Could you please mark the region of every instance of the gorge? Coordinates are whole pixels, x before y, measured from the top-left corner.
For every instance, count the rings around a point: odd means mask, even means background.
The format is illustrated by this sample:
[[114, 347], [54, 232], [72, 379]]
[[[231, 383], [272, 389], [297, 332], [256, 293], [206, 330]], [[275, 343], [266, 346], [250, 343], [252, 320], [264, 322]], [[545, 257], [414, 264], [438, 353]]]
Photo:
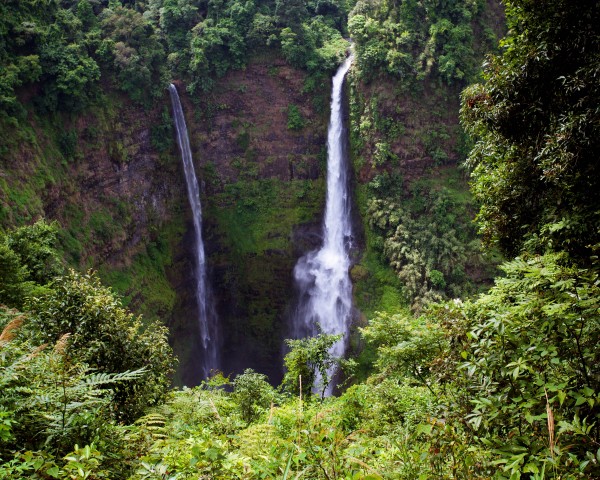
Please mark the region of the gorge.
[[570, 480], [600, 478], [600, 166], [599, 10], [595, 1], [467, 0], [349, 0], [12, 0], [0, 2], [0, 479], [230, 480], [289, 479], [307, 480], [526, 479]]

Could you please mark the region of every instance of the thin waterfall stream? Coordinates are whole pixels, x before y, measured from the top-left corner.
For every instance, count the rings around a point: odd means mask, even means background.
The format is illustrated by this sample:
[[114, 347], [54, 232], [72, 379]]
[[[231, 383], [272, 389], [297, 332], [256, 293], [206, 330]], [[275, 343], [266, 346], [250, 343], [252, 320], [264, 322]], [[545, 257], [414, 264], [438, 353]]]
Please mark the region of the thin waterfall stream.
[[195, 265], [196, 295], [198, 310], [198, 320], [203, 352], [202, 372], [202, 379], [208, 378], [212, 370], [219, 369], [218, 326], [216, 313], [207, 281], [205, 252], [202, 234], [202, 211], [200, 197], [200, 188], [195, 172], [185, 118], [175, 84], [170, 84], [169, 88], [172, 104], [178, 144], [183, 162], [189, 202], [192, 209], [195, 238]]
[[[352, 227], [348, 178], [347, 129], [345, 128], [342, 104], [344, 79], [352, 63], [351, 55], [339, 68], [332, 80], [331, 111], [328, 132], [327, 188], [326, 205], [323, 227], [323, 243], [320, 249], [309, 252], [299, 259], [294, 269], [294, 278], [299, 291], [299, 304], [293, 319], [293, 333], [296, 338], [316, 335], [321, 332], [327, 334], [342, 334], [343, 338], [332, 346], [330, 353], [336, 357], [344, 357], [352, 312], [352, 286], [349, 274], [350, 262], [349, 252], [352, 239]], [[335, 385], [330, 382], [325, 391], [325, 395], [331, 395]], [[335, 368], [327, 373], [331, 379], [335, 374]]]

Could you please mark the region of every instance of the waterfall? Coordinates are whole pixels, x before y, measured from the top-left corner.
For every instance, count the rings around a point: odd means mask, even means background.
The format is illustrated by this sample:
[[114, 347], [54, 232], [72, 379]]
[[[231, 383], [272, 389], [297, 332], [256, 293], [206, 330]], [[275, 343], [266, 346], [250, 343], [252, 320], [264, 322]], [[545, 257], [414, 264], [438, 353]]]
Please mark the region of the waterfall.
[[208, 378], [211, 371], [218, 368], [218, 349], [217, 334], [218, 330], [216, 314], [207, 283], [205, 253], [202, 234], [202, 213], [200, 197], [200, 190], [193, 163], [186, 123], [176, 87], [171, 83], [169, 88], [172, 104], [178, 143], [184, 167], [188, 196], [193, 215], [193, 222], [196, 242], [195, 249], [195, 266], [196, 294], [198, 309], [198, 317], [201, 343], [203, 351], [202, 378]]
[[[294, 278], [299, 291], [299, 304], [293, 320], [294, 337], [302, 337], [315, 335], [320, 332], [328, 334], [343, 334], [343, 338], [333, 346], [330, 352], [337, 357], [342, 357], [345, 352], [352, 311], [352, 286], [349, 275], [350, 261], [349, 254], [352, 232], [348, 186], [347, 132], [343, 122], [342, 98], [344, 78], [351, 65], [351, 56], [340, 67], [333, 78], [330, 119], [328, 129], [327, 193], [325, 214], [323, 226], [323, 243], [320, 249], [308, 253], [299, 259], [294, 269]], [[334, 386], [332, 382], [325, 391], [326, 395], [331, 395]], [[333, 368], [328, 374], [330, 378], [336, 374]]]

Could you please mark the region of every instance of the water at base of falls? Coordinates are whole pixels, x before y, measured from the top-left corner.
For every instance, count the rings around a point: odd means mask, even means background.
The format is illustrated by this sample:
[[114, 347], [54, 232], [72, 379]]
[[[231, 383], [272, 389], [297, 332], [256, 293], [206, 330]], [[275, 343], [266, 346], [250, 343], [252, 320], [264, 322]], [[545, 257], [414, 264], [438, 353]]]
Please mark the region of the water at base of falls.
[[[351, 65], [352, 57], [349, 57], [337, 71], [332, 81], [331, 112], [328, 133], [327, 191], [325, 215], [323, 227], [323, 244], [320, 249], [309, 253], [300, 258], [294, 269], [294, 277], [299, 293], [299, 303], [293, 319], [293, 334], [297, 338], [315, 335], [319, 333], [332, 334], [342, 334], [343, 338], [334, 345], [329, 352], [336, 357], [344, 357], [352, 312], [352, 286], [349, 274], [350, 262], [349, 251], [352, 235], [349, 188], [348, 183], [348, 162], [346, 149], [347, 133], [344, 123], [342, 103], [344, 78]], [[331, 382], [325, 390], [325, 395], [332, 395], [334, 386]], [[335, 374], [335, 368], [327, 373], [331, 379]], [[315, 385], [315, 390], [322, 390], [319, 386]]]
[[192, 209], [194, 230], [196, 242], [195, 249], [195, 266], [196, 294], [198, 309], [198, 317], [203, 359], [202, 364], [202, 379], [209, 378], [211, 371], [219, 369], [218, 324], [214, 304], [211, 299], [209, 286], [207, 282], [205, 253], [202, 232], [202, 212], [200, 198], [200, 189], [195, 172], [185, 119], [176, 87], [171, 83], [169, 87], [178, 142], [184, 168], [189, 202]]

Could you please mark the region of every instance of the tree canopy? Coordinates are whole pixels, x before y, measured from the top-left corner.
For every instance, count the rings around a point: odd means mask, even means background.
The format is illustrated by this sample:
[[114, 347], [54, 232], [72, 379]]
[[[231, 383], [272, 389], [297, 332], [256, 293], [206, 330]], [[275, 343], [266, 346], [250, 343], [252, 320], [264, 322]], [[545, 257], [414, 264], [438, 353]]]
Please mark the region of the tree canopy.
[[473, 171], [473, 189], [482, 206], [478, 218], [485, 240], [500, 246], [506, 253], [514, 255], [530, 240], [540, 239], [537, 249], [565, 250], [583, 260], [590, 255], [590, 247], [600, 241], [600, 194], [598, 156], [600, 152], [600, 123], [598, 77], [600, 66], [600, 14], [595, 1], [570, 2], [566, 1], [540, 2], [521, 0], [505, 2], [511, 34], [502, 42], [504, 54], [489, 57], [485, 65], [485, 83], [471, 86], [463, 92], [462, 119], [469, 133], [479, 139], [468, 161]]

